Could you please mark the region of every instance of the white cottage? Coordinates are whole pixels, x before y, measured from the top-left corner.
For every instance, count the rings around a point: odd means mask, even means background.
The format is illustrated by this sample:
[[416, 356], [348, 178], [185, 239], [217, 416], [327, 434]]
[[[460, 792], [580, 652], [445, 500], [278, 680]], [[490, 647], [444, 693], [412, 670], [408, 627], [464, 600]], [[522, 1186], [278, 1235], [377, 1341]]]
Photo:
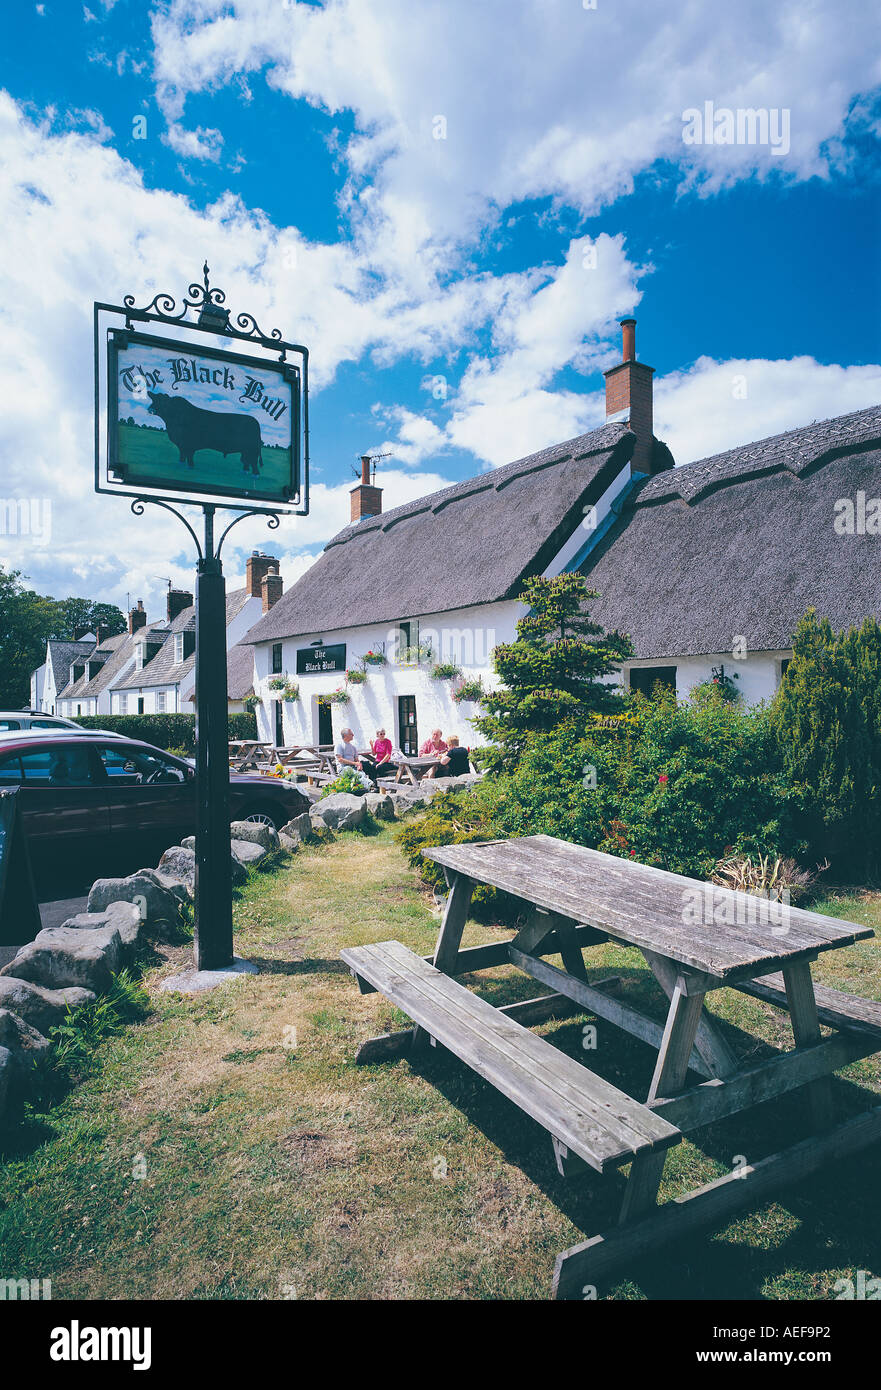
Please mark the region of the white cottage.
[[[491, 655], [496, 643], [511, 640], [524, 607], [516, 598], [526, 577], [580, 570], [600, 596], [590, 604], [591, 615], [607, 629], [629, 633], [636, 653], [620, 673], [624, 685], [649, 691], [658, 680], [684, 695], [717, 672], [734, 677], [747, 704], [773, 696], [789, 657], [799, 616], [812, 604], [839, 629], [881, 613], [881, 576], [873, 527], [840, 525], [842, 501], [881, 497], [881, 408], [873, 408], [783, 434], [680, 467], [652, 429], [652, 369], [635, 358], [635, 319], [624, 319], [624, 360], [607, 372], [605, 426], [386, 513], [365, 459], [361, 483], [352, 490], [352, 521], [246, 638], [254, 646], [260, 734], [279, 743], [332, 741], [346, 724], [364, 747], [380, 725], [403, 751], [412, 753], [436, 726], [473, 745], [475, 704], [453, 699], [462, 682], [492, 684]], [[351, 672], [384, 657], [384, 664], [366, 666], [367, 681], [351, 683]], [[439, 662], [459, 668], [453, 678], [434, 672]]]

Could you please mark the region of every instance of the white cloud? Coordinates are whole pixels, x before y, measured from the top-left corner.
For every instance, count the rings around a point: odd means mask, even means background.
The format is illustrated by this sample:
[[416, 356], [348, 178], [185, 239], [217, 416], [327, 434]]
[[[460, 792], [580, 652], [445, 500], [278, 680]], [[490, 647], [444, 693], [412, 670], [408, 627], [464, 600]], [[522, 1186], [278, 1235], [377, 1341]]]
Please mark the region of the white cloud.
[[819, 363], [808, 355], [786, 360], [737, 359], [721, 362], [702, 356], [686, 371], [668, 374], [656, 381], [654, 403], [655, 434], [669, 445], [679, 465], [788, 430], [881, 403], [881, 365], [843, 366]]
[[[188, 93], [211, 90], [264, 70], [269, 85], [332, 113], [353, 111], [358, 127], [346, 153], [351, 176], [346, 203], [379, 265], [402, 260], [416, 273], [419, 253], [443, 259], [451, 242], [473, 239], [495, 214], [517, 200], [549, 196], [584, 212], [594, 212], [633, 188], [635, 177], [663, 161], [672, 161], [683, 180], [709, 191], [748, 177], [823, 178], [845, 155], [840, 143], [854, 99], [876, 87], [881, 77], [877, 46], [865, 41], [876, 25], [874, 0], [852, 0], [845, 23], [836, 7], [803, 4], [803, 0], [742, 0], [735, 6], [683, 0], [672, 9], [649, 0], [584, 8], [574, 0], [512, 5], [511, 0], [370, 0], [329, 0], [324, 6], [273, 0], [172, 0], [153, 20], [157, 96], [173, 120], [180, 117]], [[791, 114], [791, 148], [785, 158], [775, 158], [765, 145], [685, 145], [682, 112], [707, 100], [726, 107], [785, 109]]]
[[161, 138], [173, 151], [182, 157], [217, 163], [222, 153], [224, 141], [221, 133], [218, 129], [198, 127], [194, 129], [187, 129], [176, 123], [171, 123]]

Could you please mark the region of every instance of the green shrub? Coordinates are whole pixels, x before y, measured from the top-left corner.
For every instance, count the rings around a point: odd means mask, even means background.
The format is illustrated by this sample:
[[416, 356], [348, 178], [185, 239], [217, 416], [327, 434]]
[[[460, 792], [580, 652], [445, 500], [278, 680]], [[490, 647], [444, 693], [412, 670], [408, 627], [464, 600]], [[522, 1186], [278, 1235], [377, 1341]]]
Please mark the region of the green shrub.
[[338, 793], [344, 793], [358, 795], [362, 795], [368, 790], [351, 769], [345, 769], [331, 782], [324, 786], [319, 799]]
[[[400, 827], [395, 837], [411, 866], [418, 871], [424, 883], [433, 888], [444, 890], [446, 883], [442, 868], [422, 856], [423, 847], [469, 843], [499, 837], [494, 827], [494, 811], [497, 789], [495, 783], [483, 782], [473, 789], [437, 794], [431, 799], [424, 814]], [[492, 888], [482, 885], [476, 888], [473, 900], [476, 904], [491, 904], [503, 909], [509, 900]]]
[[672, 693], [655, 701], [631, 700], [628, 708], [637, 713], [636, 723], [621, 721], [617, 728], [597, 728], [587, 734], [573, 723], [531, 743], [515, 772], [498, 783], [492, 826], [492, 835], [544, 833], [698, 878], [707, 877], [725, 853], [797, 853], [805, 848], [793, 831], [798, 801], [786, 782], [768, 712], [764, 709], [742, 711], [717, 697], [696, 705], [678, 704]]
[[[77, 722], [84, 727], [107, 730], [134, 739], [139, 739], [156, 747], [170, 751], [185, 750], [185, 756], [192, 756], [195, 751], [195, 715], [183, 713], [159, 713], [155, 714], [130, 714], [120, 715], [104, 714], [78, 717]], [[255, 713], [232, 713], [228, 717], [228, 739], [248, 740], [258, 738]]]
[[779, 741], [785, 772], [801, 795], [800, 828], [816, 859], [827, 857], [838, 876], [875, 877], [881, 868], [881, 629], [875, 619], [867, 618], [861, 628], [835, 634], [827, 619], [818, 619], [813, 608], [802, 618], [794, 638], [794, 653], [772, 707], [773, 725]]

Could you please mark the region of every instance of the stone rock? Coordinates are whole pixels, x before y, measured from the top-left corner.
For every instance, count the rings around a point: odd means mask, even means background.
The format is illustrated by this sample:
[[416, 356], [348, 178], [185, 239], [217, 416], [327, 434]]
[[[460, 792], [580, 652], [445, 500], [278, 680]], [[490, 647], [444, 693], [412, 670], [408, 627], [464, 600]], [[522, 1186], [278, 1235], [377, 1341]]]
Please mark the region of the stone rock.
[[182, 907], [187, 905], [191, 900], [186, 884], [176, 876], [147, 866], [137, 871], [132, 877], [136, 879], [146, 879], [172, 895]]
[[119, 933], [123, 946], [127, 948], [133, 947], [137, 944], [143, 923], [138, 907], [133, 903], [122, 901], [112, 901], [102, 912], [88, 912], [77, 914], [65, 920], [60, 926], [80, 930], [94, 930], [108, 926], [115, 927]]
[[164, 852], [159, 862], [158, 873], [179, 882], [185, 886], [189, 900], [194, 899], [195, 889], [195, 852], [194, 848], [179, 846], [173, 846]]
[[312, 832], [312, 824], [310, 812], [303, 812], [288, 822], [279, 832], [280, 837], [284, 836], [295, 842], [306, 841]]
[[279, 831], [279, 838], [281, 850], [287, 854], [291, 854], [295, 853], [299, 850], [301, 842], [293, 839], [287, 835], [283, 831]]
[[[245, 868], [233, 854], [231, 854], [231, 865], [232, 883], [234, 887], [239, 886], [247, 880], [247, 873]], [[195, 856], [195, 836], [188, 836], [181, 843], [181, 847], [184, 849], [192, 850]], [[194, 860], [194, 885], [195, 883], [195, 858]]]
[[277, 831], [272, 827], [259, 822], [245, 821], [235, 821], [230, 824], [231, 838], [235, 840], [252, 842], [260, 846], [268, 853], [273, 853], [279, 850], [279, 840]]
[[169, 921], [176, 922], [179, 918], [180, 894], [172, 891], [174, 884], [170, 881], [163, 883], [156, 870], [146, 869], [124, 878], [99, 879], [93, 884], [88, 897], [87, 908], [88, 913], [101, 912], [112, 902], [119, 901], [134, 903], [140, 907], [143, 917], [148, 921]]
[[386, 793], [368, 793], [364, 798], [364, 803], [369, 814], [378, 820], [392, 821], [395, 815], [394, 798]]
[[24, 946], [0, 974], [8, 975], [53, 989], [78, 987], [100, 993], [110, 987], [112, 977], [122, 965], [123, 947], [118, 930], [110, 925], [96, 929], [59, 927], [41, 930], [34, 941]]
[[34, 1066], [47, 1052], [50, 1045], [48, 1039], [34, 1027], [23, 1020], [20, 1016], [6, 1008], [0, 1008], [0, 1046], [8, 1050], [12, 1057], [13, 1068], [22, 1071]]
[[92, 991], [80, 988], [50, 990], [26, 980], [12, 976], [0, 976], [0, 1009], [9, 1009], [40, 1032], [46, 1033], [49, 1028], [62, 1022], [68, 1009], [75, 1009], [83, 1004], [93, 1002], [96, 996]]
[[257, 868], [267, 856], [267, 850], [255, 842], [248, 840], [232, 839], [231, 844], [231, 850], [233, 858], [242, 868]]
[[347, 830], [354, 829], [362, 823], [366, 814], [365, 798], [347, 793], [335, 793], [317, 802], [311, 809], [310, 816], [322, 822], [325, 826], [335, 830]]
[[12, 1055], [8, 1048], [0, 1046], [0, 1131], [3, 1127], [8, 1108], [10, 1084], [13, 1068]]

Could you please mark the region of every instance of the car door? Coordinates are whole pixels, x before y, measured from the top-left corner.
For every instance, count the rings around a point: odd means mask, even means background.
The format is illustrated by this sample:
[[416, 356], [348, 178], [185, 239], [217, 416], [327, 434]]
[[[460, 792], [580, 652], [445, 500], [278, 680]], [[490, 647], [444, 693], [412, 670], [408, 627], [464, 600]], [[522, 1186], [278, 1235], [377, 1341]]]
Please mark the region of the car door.
[[143, 838], [166, 849], [195, 830], [195, 782], [190, 768], [180, 760], [153, 749], [116, 740], [92, 745], [108, 780], [111, 835], [115, 844]]
[[29, 842], [37, 857], [55, 854], [79, 853], [80, 849], [99, 850], [108, 840], [110, 829], [108, 788], [102, 767], [85, 741], [62, 743], [53, 741], [4, 753], [0, 759], [0, 786], [20, 786], [19, 801]]

